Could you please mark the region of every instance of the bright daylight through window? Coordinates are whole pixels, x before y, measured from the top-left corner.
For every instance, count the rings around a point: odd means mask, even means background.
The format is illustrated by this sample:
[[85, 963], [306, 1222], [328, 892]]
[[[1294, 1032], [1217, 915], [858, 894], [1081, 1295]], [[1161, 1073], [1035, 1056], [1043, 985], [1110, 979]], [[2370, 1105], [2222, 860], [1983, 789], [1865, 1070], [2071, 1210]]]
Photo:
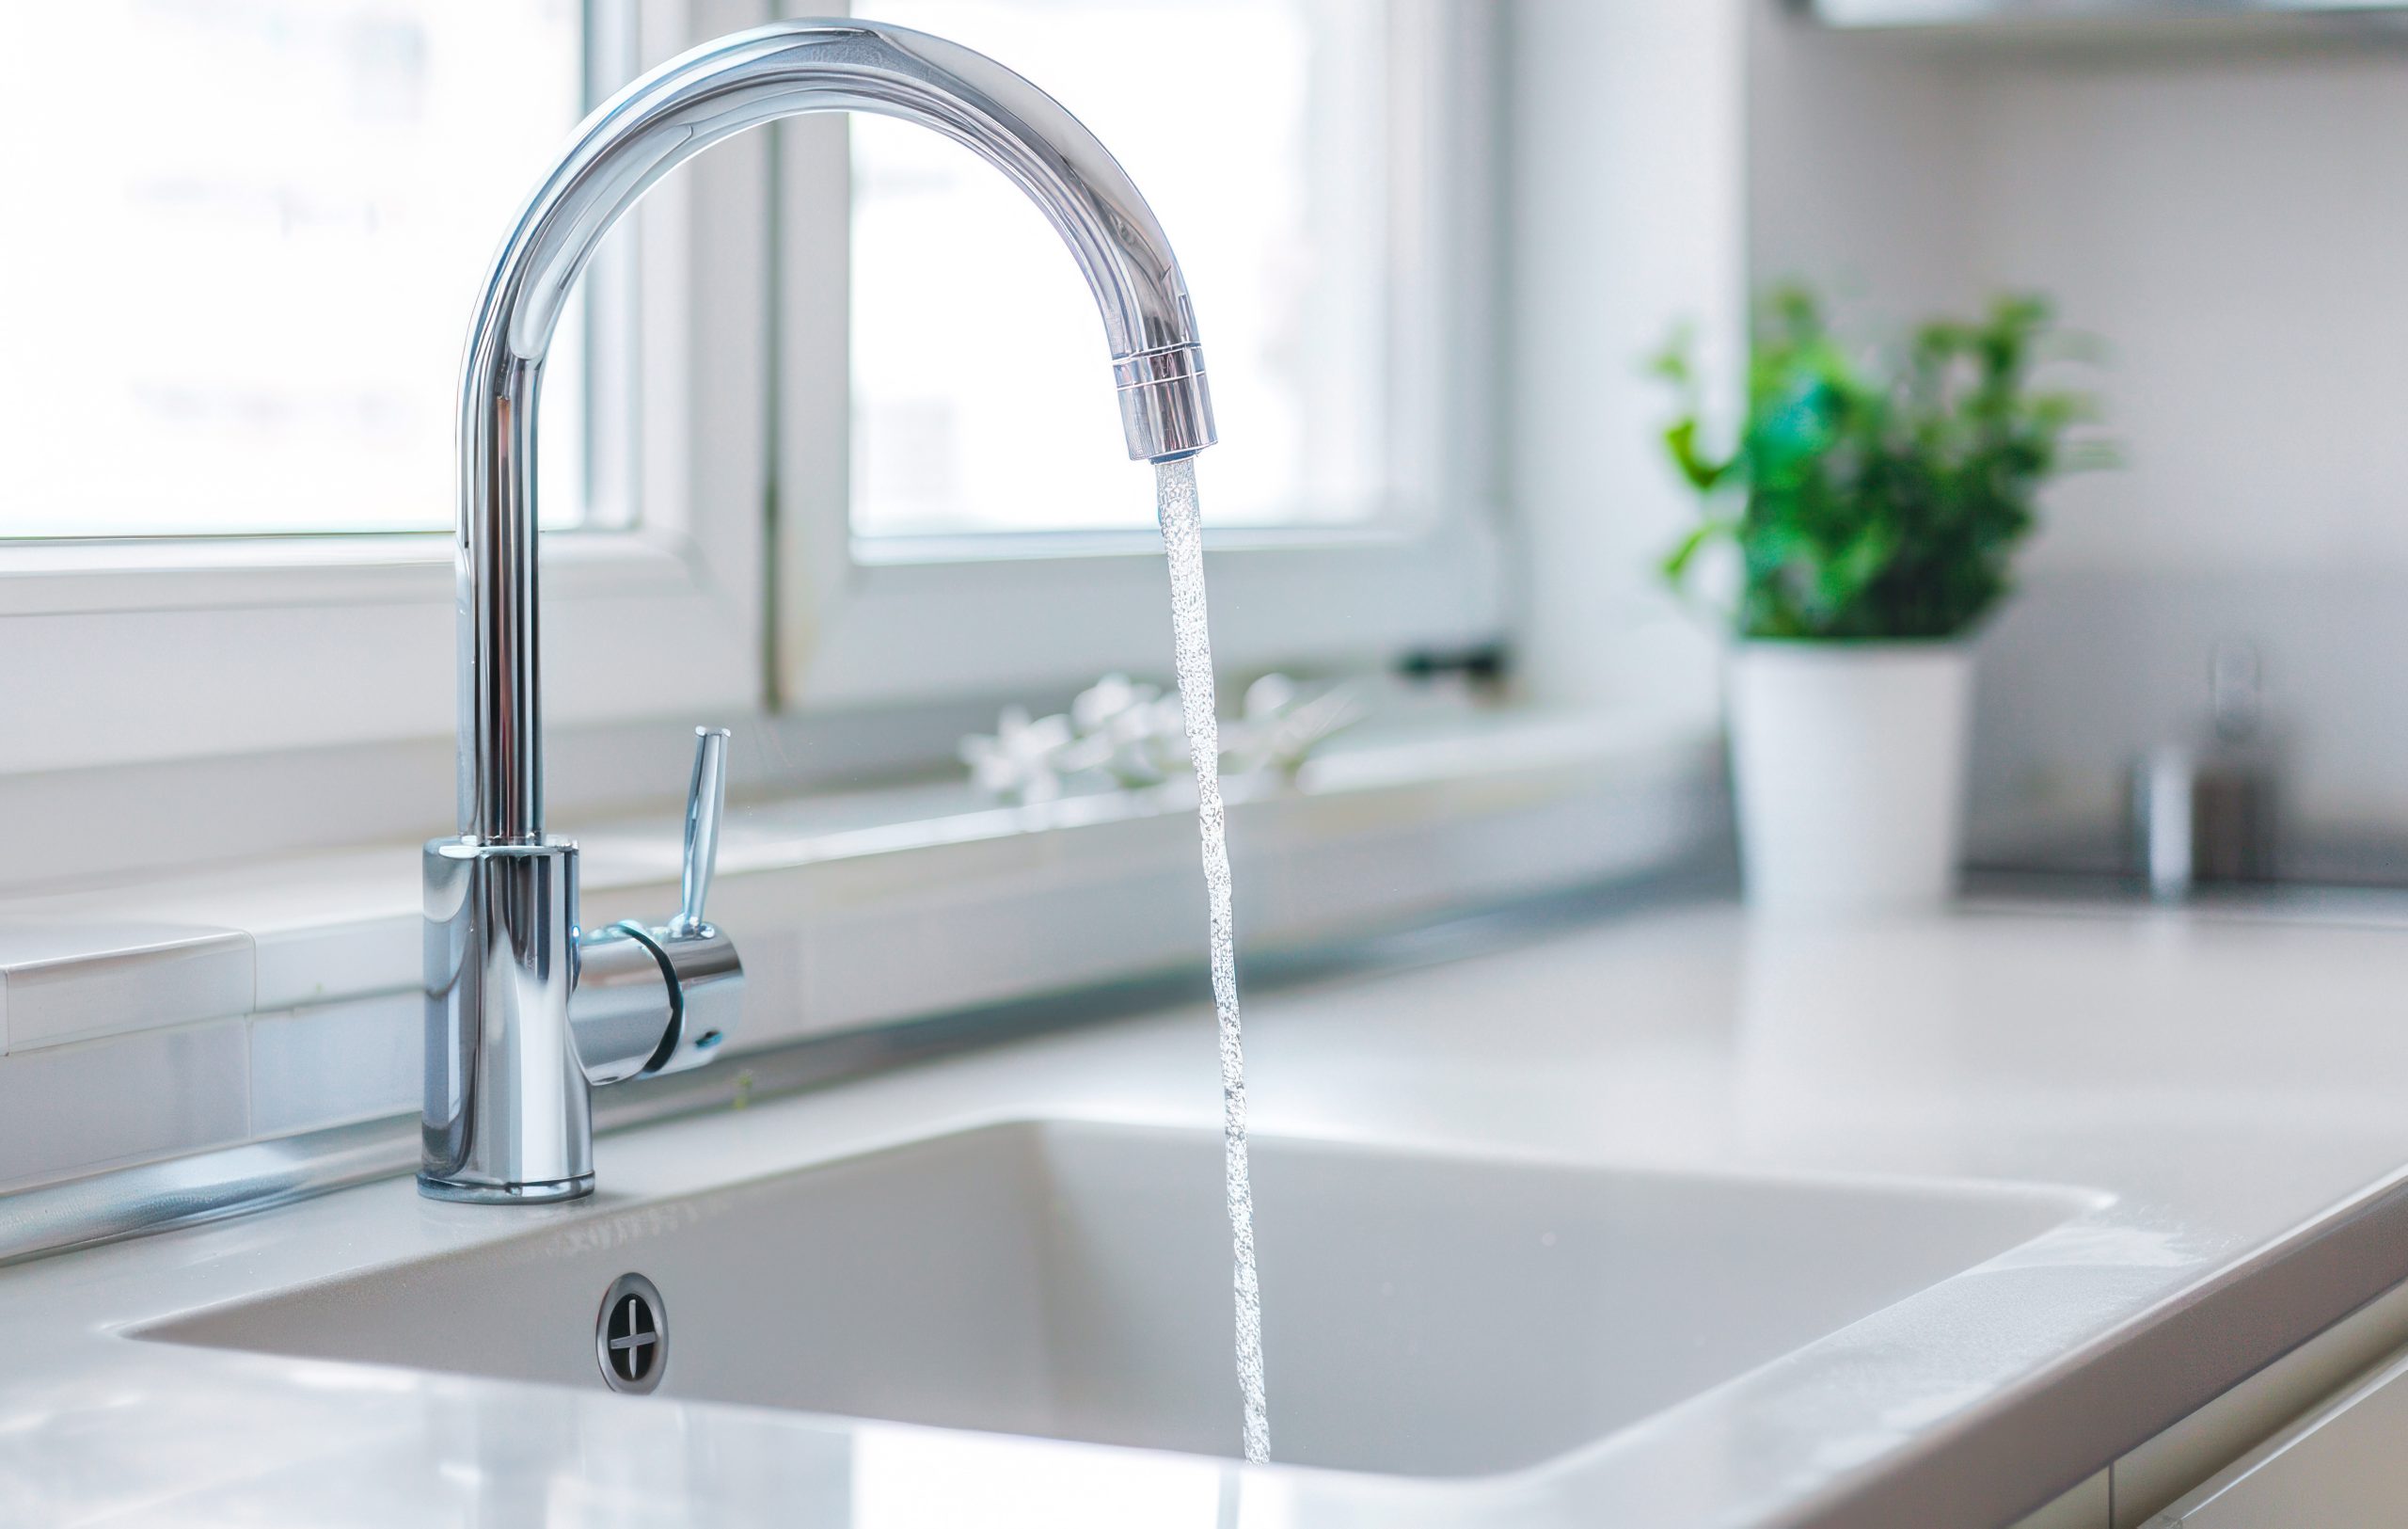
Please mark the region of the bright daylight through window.
[[[1197, 306], [1223, 439], [1205, 470], [1214, 525], [1353, 527], [1380, 515], [1386, 500], [1389, 225], [1387, 6], [1380, 0], [863, 0], [856, 12], [944, 35], [1022, 67], [1096, 132], [1146, 191], [1178, 249]], [[1151, 476], [1126, 458], [1093, 305], [1053, 231], [1019, 192], [963, 150], [915, 126], [853, 118], [851, 532], [860, 539], [1150, 527]]]
[[[0, 7], [0, 131], [12, 145], [10, 196], [30, 215], [0, 249], [0, 536], [173, 535], [440, 530], [455, 516], [454, 413], [460, 352], [476, 290], [499, 231], [584, 109], [584, 9], [578, 0], [85, 0]], [[585, 519], [583, 322], [572, 310], [547, 369], [542, 501], [547, 525]], [[108, 109], [91, 110], [88, 60], [105, 61]]]

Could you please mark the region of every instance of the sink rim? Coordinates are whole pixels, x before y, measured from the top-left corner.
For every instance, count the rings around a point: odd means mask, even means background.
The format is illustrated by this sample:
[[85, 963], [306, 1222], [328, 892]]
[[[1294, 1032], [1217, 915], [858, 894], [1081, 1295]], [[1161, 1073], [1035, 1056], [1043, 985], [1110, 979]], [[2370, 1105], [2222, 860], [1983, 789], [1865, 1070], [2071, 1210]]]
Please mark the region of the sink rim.
[[[1253, 1135], [1259, 1151], [1292, 1147], [1346, 1158], [1568, 1172], [1663, 1188], [1698, 1184], [2015, 1203], [2058, 1212], [2036, 1230], [1933, 1282], [1676, 1398], [1541, 1457], [1498, 1470], [1426, 1476], [1369, 1468], [1272, 1460], [1272, 1468], [1433, 1490], [1506, 1489], [1575, 1470], [1650, 1428], [1839, 1340], [1854, 1328], [1899, 1311], [2115, 1205], [2119, 1197], [2102, 1188], [2046, 1181], [1776, 1166], [1696, 1165], [1613, 1157], [1492, 1139], [1396, 1138], [1383, 1133], [1275, 1130]], [[460, 1260], [550, 1239], [575, 1222], [605, 1222], [699, 1198], [805, 1179], [817, 1172], [961, 1145], [986, 1136], [1134, 1135], [1217, 1141], [1219, 1130], [1197, 1120], [1123, 1116], [1104, 1111], [1006, 1109], [929, 1122], [695, 1183], [611, 1193], [541, 1210], [471, 1208], [466, 1219], [482, 1224], [499, 1214], [526, 1221], [497, 1235], [484, 1224], [449, 1246], [365, 1260], [308, 1278], [116, 1325], [111, 1335], [170, 1348], [515, 1386], [583, 1395], [584, 1388], [543, 1378], [416, 1365], [403, 1362], [298, 1353], [182, 1337], [173, 1330], [330, 1288], [359, 1284], [414, 1268], [440, 1269]], [[776, 1405], [694, 1394], [614, 1398], [762, 1414], [818, 1429], [895, 1428], [1239, 1466], [1228, 1457], [1166, 1445], [1113, 1442], [1067, 1435], [958, 1425], [863, 1412]], [[328, 1199], [345, 1199], [380, 1186], [365, 1186]], [[656, 1126], [626, 1138], [640, 1143]]]

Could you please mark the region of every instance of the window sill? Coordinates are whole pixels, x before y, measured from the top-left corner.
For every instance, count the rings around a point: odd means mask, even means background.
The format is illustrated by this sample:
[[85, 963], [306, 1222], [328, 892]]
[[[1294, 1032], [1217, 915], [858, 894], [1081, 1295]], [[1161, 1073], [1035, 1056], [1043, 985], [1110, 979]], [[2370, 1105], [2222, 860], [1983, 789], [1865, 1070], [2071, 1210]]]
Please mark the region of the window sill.
[[[414, 1108], [420, 1043], [420, 894], [416, 846], [392, 845], [234, 867], [157, 882], [0, 900], [1, 1186]], [[990, 804], [961, 783], [752, 803], [730, 815], [713, 911], [741, 934], [752, 987], [737, 1051], [1157, 972], [1196, 956], [1203, 940], [1190, 788], [1082, 794], [1023, 808]], [[1636, 719], [1497, 714], [1476, 724], [1334, 747], [1290, 784], [1233, 779], [1227, 792], [1248, 947], [1296, 947], [1430, 916], [1457, 906], [1643, 871], [1696, 853], [1719, 822], [1711, 739]], [[589, 916], [662, 912], [675, 902], [675, 825], [656, 818], [597, 824], [578, 833]], [[231, 1100], [197, 1098], [222, 1078]]]
[[[53, 615], [133, 611], [203, 610], [268, 606], [327, 607], [367, 602], [450, 605], [455, 597], [453, 539], [449, 532], [342, 534], [0, 541], [0, 615]], [[657, 532], [547, 532], [543, 552], [547, 581], [573, 593], [642, 591], [689, 586], [694, 577], [681, 537]]]

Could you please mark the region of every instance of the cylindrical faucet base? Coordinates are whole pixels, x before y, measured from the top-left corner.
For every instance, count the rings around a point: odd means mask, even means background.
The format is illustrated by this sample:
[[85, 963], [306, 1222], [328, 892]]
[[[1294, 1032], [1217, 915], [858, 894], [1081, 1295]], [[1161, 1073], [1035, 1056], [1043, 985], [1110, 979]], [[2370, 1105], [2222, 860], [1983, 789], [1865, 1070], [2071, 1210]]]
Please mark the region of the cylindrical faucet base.
[[425, 850], [425, 987], [427, 1016], [420, 1190], [436, 1198], [513, 1203], [577, 1198], [592, 1189], [590, 1097], [569, 1028], [569, 998], [576, 980], [577, 852], [564, 839], [520, 847], [438, 838]]

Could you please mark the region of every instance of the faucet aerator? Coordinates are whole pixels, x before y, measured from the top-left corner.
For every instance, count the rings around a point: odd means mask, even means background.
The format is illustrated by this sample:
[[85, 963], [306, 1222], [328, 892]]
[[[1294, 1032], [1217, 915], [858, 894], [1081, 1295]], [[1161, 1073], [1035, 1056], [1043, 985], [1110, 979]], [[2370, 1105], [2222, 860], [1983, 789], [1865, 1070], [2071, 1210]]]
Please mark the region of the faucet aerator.
[[1116, 359], [1114, 368], [1122, 420], [1132, 459], [1160, 463], [1191, 456], [1218, 440], [1200, 346], [1190, 343]]

